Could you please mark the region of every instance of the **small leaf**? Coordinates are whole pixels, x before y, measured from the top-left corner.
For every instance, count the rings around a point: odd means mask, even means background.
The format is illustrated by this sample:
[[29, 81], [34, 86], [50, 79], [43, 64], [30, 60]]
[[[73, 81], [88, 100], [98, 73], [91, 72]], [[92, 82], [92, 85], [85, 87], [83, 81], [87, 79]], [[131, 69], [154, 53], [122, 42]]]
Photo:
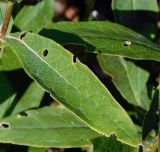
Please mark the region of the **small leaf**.
[[1, 118], [5, 116], [13, 101], [15, 97], [15, 93], [13, 88], [9, 81], [3, 72], [0, 72], [0, 118]]
[[44, 0], [40, 2], [37, 5], [33, 6], [24, 7], [17, 16], [16, 16], [14, 25], [18, 28], [22, 30], [36, 32], [40, 31], [44, 26], [52, 22], [53, 14], [54, 1], [52, 0]]
[[99, 22], [93, 21], [95, 22], [80, 22], [76, 23], [68, 22], [62, 22], [54, 24], [49, 25], [48, 27], [40, 32], [40, 34], [50, 38], [63, 45], [66, 44], [70, 43], [72, 44], [76, 43], [81, 44], [85, 46], [89, 52], [102, 53], [112, 55], [118, 55], [130, 58], [136, 59], [140, 59], [153, 60], [160, 61], [160, 46], [146, 39], [146, 38], [139, 34], [129, 29], [117, 24], [108, 22], [102, 22], [104, 21]]
[[[18, 57], [24, 68], [29, 75], [34, 79], [46, 90], [51, 93], [52, 97], [61, 103], [74, 113], [90, 127], [96, 131], [106, 136], [110, 136], [110, 134], [115, 134], [118, 140], [130, 145], [135, 146], [140, 143], [136, 128], [126, 112], [123, 109], [115, 100], [104, 86], [90, 70], [78, 60], [73, 64], [73, 55], [58, 44], [51, 40], [40, 36], [36, 34], [32, 34], [28, 33], [22, 40], [12, 37], [8, 37], [7, 41]], [[44, 57], [44, 51], [49, 52]]]
[[148, 96], [147, 89], [147, 82], [149, 78], [149, 73], [141, 68], [137, 66], [133, 63], [131, 61], [127, 61], [121, 57], [115, 56], [109, 56], [101, 54], [102, 55], [98, 55], [98, 60], [103, 71], [111, 76], [114, 84], [120, 92], [125, 99], [130, 103], [148, 110], [150, 105], [151, 101]]
[[26, 152], [46, 152], [46, 148], [41, 148], [29, 147], [28, 151]]
[[99, 137], [97, 138], [93, 140], [92, 139], [93, 145], [93, 152], [138, 152], [138, 148], [134, 148], [127, 145], [121, 143], [116, 140], [115, 137], [105, 138], [107, 137]]
[[28, 88], [24, 94], [18, 102], [15, 107], [12, 113], [13, 114], [21, 112], [25, 110], [32, 109], [30, 108], [35, 108], [39, 107], [41, 101], [44, 94], [44, 90], [38, 85], [35, 82], [31, 84]]
[[17, 57], [13, 51], [8, 47], [5, 47], [3, 51], [2, 49], [1, 55], [2, 54], [0, 58], [0, 66], [1, 70], [5, 71], [9, 71], [16, 70], [22, 68], [22, 67], [18, 59], [17, 58]]
[[[90, 129], [71, 113], [66, 110], [62, 110], [57, 108], [51, 107], [47, 107], [39, 110], [37, 110], [27, 111], [25, 116], [23, 115], [17, 114], [19, 115], [13, 115], [7, 118], [0, 121], [1, 126], [0, 127], [0, 142], [3, 143], [9, 143], [21, 145], [25, 145], [35, 147], [47, 147], [45, 148], [52, 147], [79, 147], [88, 146], [92, 144], [88, 140], [96, 137], [99, 136], [99, 135]], [[3, 127], [3, 124], [8, 124], [10, 128], [7, 128]]]
[[12, 104], [14, 100], [16, 95], [14, 94], [11, 96], [3, 102], [0, 106], [0, 118], [1, 118], [5, 117]]

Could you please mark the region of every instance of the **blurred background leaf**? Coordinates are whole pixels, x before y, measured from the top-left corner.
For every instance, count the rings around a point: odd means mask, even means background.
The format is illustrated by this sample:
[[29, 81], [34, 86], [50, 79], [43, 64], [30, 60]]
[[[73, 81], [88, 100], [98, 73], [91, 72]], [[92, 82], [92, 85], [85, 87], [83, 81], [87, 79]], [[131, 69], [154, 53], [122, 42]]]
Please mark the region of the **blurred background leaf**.
[[112, 6], [113, 12], [115, 19], [116, 22], [123, 25], [128, 27], [144, 35], [150, 39], [154, 39], [157, 33], [158, 12], [158, 9], [157, 0], [117, 0], [112, 0]]

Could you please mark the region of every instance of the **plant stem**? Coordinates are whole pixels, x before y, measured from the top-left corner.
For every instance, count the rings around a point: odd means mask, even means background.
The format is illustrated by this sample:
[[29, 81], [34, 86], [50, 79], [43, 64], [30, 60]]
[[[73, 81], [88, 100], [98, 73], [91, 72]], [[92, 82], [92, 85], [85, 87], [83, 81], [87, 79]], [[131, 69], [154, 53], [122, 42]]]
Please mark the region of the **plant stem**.
[[86, 21], [88, 21], [89, 17], [91, 12], [94, 7], [96, 0], [88, 0], [88, 3], [86, 12], [83, 20]]
[[7, 6], [5, 16], [1, 30], [0, 35], [3, 39], [4, 38], [6, 34], [9, 24], [10, 20], [12, 14], [13, 6], [14, 3], [9, 1], [7, 4]]

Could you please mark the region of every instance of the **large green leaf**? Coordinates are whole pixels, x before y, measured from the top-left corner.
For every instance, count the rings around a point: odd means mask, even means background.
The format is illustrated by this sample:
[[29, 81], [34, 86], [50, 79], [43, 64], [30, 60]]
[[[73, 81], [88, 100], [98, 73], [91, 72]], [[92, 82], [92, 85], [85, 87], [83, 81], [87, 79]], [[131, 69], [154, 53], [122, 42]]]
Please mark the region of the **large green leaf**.
[[35, 108], [39, 107], [41, 101], [44, 94], [44, 90], [38, 85], [34, 82], [28, 87], [28, 88], [24, 94], [18, 102], [15, 107], [12, 113], [13, 115], [13, 113], [17, 113], [21, 112], [25, 110], [27, 110], [31, 108]]
[[97, 78], [85, 65], [81, 64], [79, 60], [75, 63], [73, 61], [73, 55], [58, 44], [51, 40], [40, 36], [35, 34], [28, 33], [22, 40], [17, 38], [11, 37], [7, 38], [8, 43], [17, 55], [27, 73], [41, 85], [45, 89], [50, 92], [53, 97], [68, 108], [68, 109], [74, 113], [89, 126], [94, 130], [106, 136], [113, 134], [117, 135], [117, 139], [130, 145], [135, 146], [140, 142], [139, 139], [136, 128], [125, 111], [122, 108], [115, 100], [104, 86]]
[[39, 110], [27, 111], [25, 115], [13, 115], [5, 119], [0, 120], [0, 142], [3, 143], [9, 143], [21, 145], [26, 145], [36, 147], [76, 147], [87, 146], [91, 145], [91, 144], [89, 140], [90, 139], [94, 138], [100, 135], [93, 131], [89, 128], [71, 113], [67, 111], [52, 107], [47, 107]]
[[160, 49], [159, 51], [160, 46], [146, 39], [146, 38], [139, 34], [129, 29], [117, 24], [108, 22], [86, 22], [78, 23], [64, 22], [60, 22], [62, 23], [53, 24], [47, 27], [47, 28], [40, 32], [40, 34], [44, 35], [62, 44], [73, 43], [83, 44], [85, 48], [92, 52], [99, 52], [107, 54], [124, 56], [127, 57], [135, 59], [142, 59], [155, 60], [160, 61]]
[[135, 30], [151, 38], [152, 35], [157, 33], [158, 12], [158, 7], [157, 0], [117, 0], [112, 0], [112, 7], [114, 16], [117, 23], [122, 24]]
[[138, 152], [138, 149], [136, 148], [131, 147], [127, 145], [121, 143], [116, 140], [115, 137], [106, 138], [104, 137], [99, 137], [97, 138], [93, 140], [92, 139], [93, 147], [93, 152]]
[[148, 96], [147, 89], [147, 84], [146, 84], [149, 78], [149, 73], [136, 65], [130, 61], [127, 61], [121, 57], [115, 56], [109, 56], [101, 54], [102, 55], [98, 55], [98, 60], [103, 71], [111, 76], [113, 82], [122, 95], [128, 102], [137, 106], [139, 106], [147, 110], [149, 109], [150, 103], [151, 101]]
[[24, 7], [17, 16], [16, 16], [14, 25], [18, 28], [22, 30], [25, 30], [30, 31], [37, 32], [42, 29], [45, 25], [51, 23], [52, 21], [53, 16], [54, 0], [44, 0], [40, 2], [37, 5], [33, 6]]

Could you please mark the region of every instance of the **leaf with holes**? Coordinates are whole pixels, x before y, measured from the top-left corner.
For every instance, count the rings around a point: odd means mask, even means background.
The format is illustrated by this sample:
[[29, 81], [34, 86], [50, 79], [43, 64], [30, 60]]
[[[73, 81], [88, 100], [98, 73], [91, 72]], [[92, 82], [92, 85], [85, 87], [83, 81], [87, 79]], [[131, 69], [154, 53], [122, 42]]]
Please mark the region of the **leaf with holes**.
[[54, 40], [63, 45], [70, 44], [82, 44], [88, 51], [97, 53], [97, 52], [106, 54], [123, 56], [135, 59], [140, 59], [153, 60], [160, 61], [160, 46], [146, 39], [146, 38], [139, 34], [129, 29], [115, 23], [105, 22], [101, 21], [101, 22], [96, 21], [98, 22], [80, 22], [76, 23], [70, 22], [62, 22], [50, 25], [45, 29], [40, 32], [41, 35], [48, 37]]
[[[75, 63], [72, 61], [73, 55], [55, 42], [49, 39], [40, 36], [35, 34], [28, 33], [22, 40], [14, 37], [8, 36], [7, 41], [11, 47], [18, 57], [23, 66], [27, 73], [52, 95], [52, 97], [67, 107], [71, 111], [75, 114], [90, 127], [94, 130], [106, 136], [110, 136], [110, 134], [115, 134], [118, 140], [130, 145], [135, 146], [140, 142], [138, 134], [136, 129], [133, 123], [127, 114], [119, 104], [115, 100], [104, 86], [90, 70], [78, 60]], [[47, 54], [45, 53], [47, 50]]]
[[[37, 110], [27, 111], [24, 116], [20, 114], [16, 115], [13, 115], [5, 119], [0, 120], [0, 142], [3, 143], [10, 143], [14, 144], [31, 146], [36, 147], [66, 147], [82, 147], [91, 145], [90, 141], [89, 140], [98, 136], [100, 136], [95, 132], [93, 131], [89, 128], [76, 117], [71, 113], [66, 110], [62, 110], [57, 108], [51, 107], [48, 107]], [[25, 137], [30, 137], [28, 138]]]
[[148, 110], [150, 105], [151, 101], [148, 96], [147, 90], [147, 86], [146, 84], [149, 78], [149, 72], [146, 71], [136, 65], [130, 61], [127, 61], [121, 57], [111, 56], [101, 54], [99, 55], [98, 56], [98, 60], [103, 71], [111, 76], [114, 84], [120, 92], [125, 99], [130, 103]]
[[40, 31], [46, 25], [53, 22], [52, 21], [52, 20], [54, 12], [53, 13], [54, 7], [54, 0], [44, 0], [40, 2], [37, 5], [33, 6], [24, 7], [17, 16], [16, 16], [14, 25], [18, 28], [22, 30], [36, 32]]

